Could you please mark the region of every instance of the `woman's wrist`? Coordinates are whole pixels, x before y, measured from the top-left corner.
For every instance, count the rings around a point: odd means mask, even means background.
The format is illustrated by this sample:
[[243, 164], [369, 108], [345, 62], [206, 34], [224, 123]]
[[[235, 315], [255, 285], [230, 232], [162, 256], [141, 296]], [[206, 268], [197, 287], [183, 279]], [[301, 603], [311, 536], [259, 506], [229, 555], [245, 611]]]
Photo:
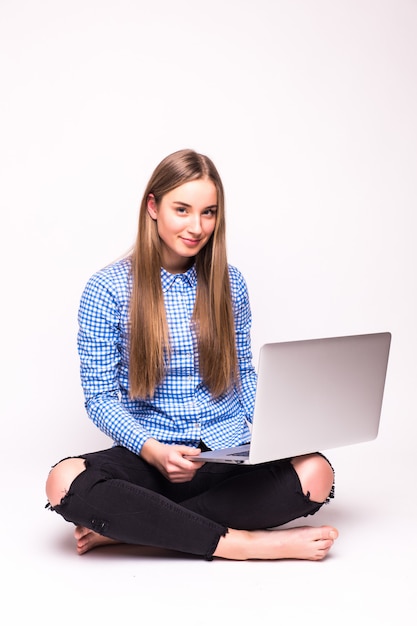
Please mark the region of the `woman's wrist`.
[[140, 455], [145, 461], [154, 466], [155, 461], [158, 456], [158, 452], [164, 444], [159, 442], [153, 438], [148, 438], [142, 446], [141, 450]]

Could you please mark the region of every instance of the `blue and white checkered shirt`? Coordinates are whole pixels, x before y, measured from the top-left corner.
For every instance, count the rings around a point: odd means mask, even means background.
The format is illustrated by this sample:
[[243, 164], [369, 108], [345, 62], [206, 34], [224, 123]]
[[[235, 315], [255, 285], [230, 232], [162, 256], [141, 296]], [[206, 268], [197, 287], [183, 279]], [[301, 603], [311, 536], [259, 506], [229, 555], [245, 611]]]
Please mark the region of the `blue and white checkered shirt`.
[[124, 446], [138, 455], [146, 440], [151, 437], [163, 443], [197, 446], [202, 439], [211, 449], [249, 442], [250, 434], [248, 424], [252, 418], [256, 386], [256, 375], [252, 362], [250, 339], [251, 314], [246, 284], [241, 274], [236, 268], [229, 266], [229, 272], [234, 310], [238, 358], [241, 386], [213, 400], [199, 373], [197, 343], [191, 320], [196, 296], [197, 278], [194, 266], [184, 274], [171, 274], [161, 268], [161, 278], [171, 342], [171, 358], [165, 379], [157, 388], [151, 400], [129, 399], [128, 382], [129, 342], [129, 301], [131, 290], [130, 259], [123, 259], [94, 274], [87, 284], [80, 302], [78, 344], [81, 367], [81, 379], [88, 414], [96, 426], [112, 439], [114, 444]]

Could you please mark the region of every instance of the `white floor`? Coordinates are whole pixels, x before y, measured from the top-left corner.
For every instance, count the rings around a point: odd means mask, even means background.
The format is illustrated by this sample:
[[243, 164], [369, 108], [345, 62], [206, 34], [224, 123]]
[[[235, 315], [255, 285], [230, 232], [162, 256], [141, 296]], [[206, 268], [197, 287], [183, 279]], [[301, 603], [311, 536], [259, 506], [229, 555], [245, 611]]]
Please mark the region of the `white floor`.
[[91, 623], [112, 624], [128, 618], [140, 624], [152, 617], [152, 623], [181, 624], [188, 623], [209, 624], [216, 615], [221, 614], [220, 624], [233, 620], [240, 624], [282, 623], [284, 619], [292, 624], [343, 624], [353, 620], [358, 624], [376, 625], [415, 624], [417, 612], [415, 608], [417, 539], [416, 534], [417, 500], [414, 495], [413, 464], [405, 443], [403, 460], [393, 458], [389, 436], [376, 441], [330, 452], [337, 474], [336, 499], [307, 523], [329, 523], [338, 527], [341, 535], [329, 556], [323, 562], [228, 562], [217, 560], [207, 562], [178, 554], [169, 554], [154, 550], [119, 546], [98, 549], [80, 557], [75, 553], [71, 527], [54, 513], [44, 510], [44, 473], [40, 464], [31, 475], [14, 475], [14, 485], [20, 484], [25, 492], [23, 509], [21, 494], [11, 490], [3, 496], [2, 569], [4, 576], [1, 611], [8, 617], [4, 624], [10, 625], [62, 619], [62, 623]]

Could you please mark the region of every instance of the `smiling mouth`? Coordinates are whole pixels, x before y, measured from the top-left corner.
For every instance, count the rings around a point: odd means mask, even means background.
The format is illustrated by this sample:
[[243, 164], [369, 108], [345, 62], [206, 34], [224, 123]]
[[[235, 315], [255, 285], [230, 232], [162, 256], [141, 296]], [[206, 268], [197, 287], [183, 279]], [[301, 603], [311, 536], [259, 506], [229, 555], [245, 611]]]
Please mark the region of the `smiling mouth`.
[[182, 238], [182, 241], [187, 245], [192, 245], [194, 246], [199, 244], [201, 240], [199, 239], [194, 239]]

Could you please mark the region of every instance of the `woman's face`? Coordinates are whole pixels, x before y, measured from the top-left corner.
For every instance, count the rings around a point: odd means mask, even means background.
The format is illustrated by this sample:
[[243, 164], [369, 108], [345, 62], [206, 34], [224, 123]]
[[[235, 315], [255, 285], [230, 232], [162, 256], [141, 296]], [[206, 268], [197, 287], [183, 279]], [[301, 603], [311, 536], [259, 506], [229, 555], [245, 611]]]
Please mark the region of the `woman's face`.
[[156, 221], [158, 232], [162, 245], [162, 266], [171, 273], [181, 273], [190, 267], [194, 258], [207, 243], [215, 229], [217, 208], [217, 189], [211, 180], [205, 178], [195, 180], [185, 183], [165, 194], [158, 204], [152, 194], [149, 195], [147, 207], [149, 215]]

